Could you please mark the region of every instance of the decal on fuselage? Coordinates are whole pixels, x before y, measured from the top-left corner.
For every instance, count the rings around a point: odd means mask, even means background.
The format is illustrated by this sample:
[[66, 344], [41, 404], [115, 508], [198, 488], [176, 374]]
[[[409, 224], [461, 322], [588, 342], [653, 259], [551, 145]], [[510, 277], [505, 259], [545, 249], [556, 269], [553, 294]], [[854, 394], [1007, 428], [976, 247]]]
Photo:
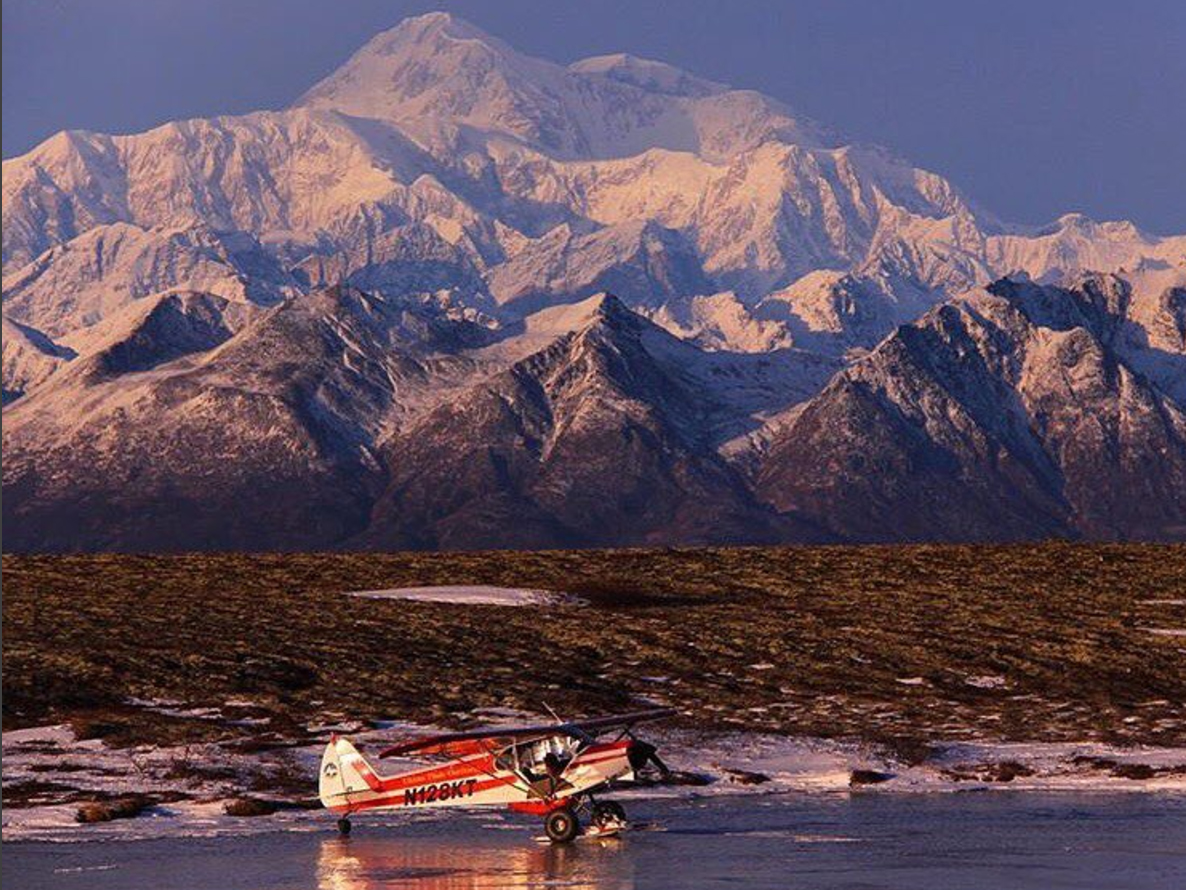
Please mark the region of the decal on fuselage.
[[473, 797], [477, 780], [469, 779], [424, 786], [405, 790], [404, 801], [404, 806], [430, 803], [455, 799], [463, 797]]

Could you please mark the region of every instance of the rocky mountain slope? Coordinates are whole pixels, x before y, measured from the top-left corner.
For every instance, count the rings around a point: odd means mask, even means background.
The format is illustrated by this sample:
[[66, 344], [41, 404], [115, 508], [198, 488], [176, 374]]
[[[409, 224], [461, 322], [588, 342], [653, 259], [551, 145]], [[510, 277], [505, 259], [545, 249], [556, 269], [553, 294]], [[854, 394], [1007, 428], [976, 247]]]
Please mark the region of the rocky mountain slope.
[[332, 288], [245, 313], [240, 305], [210, 294], [167, 294], [86, 342], [91, 350], [5, 413], [4, 512], [7, 546], [14, 549], [185, 549], [523, 545], [820, 537], [811, 526], [759, 504], [720, 447], [816, 389], [836, 365], [790, 349], [769, 357], [707, 352], [672, 336], [607, 295], [561, 311], [543, 310], [517, 330], [498, 329], [439, 303]]
[[[1186, 380], [1186, 351], [1149, 353], [1147, 331], [1132, 319], [1142, 314], [1128, 282], [1113, 276], [1091, 276], [1069, 289], [1003, 280], [934, 309], [914, 324], [902, 327], [808, 402], [772, 441], [757, 482], [758, 494], [780, 509], [817, 518], [839, 537], [862, 540], [999, 540], [1081, 535], [1094, 538], [1180, 539], [1186, 536], [1186, 404], [1169, 394]], [[1184, 330], [1186, 288], [1159, 294], [1154, 318], [1168, 329]]]
[[738, 386], [714, 387], [704, 379], [719, 370], [706, 356], [629, 311], [613, 296], [592, 299], [585, 322], [544, 348], [438, 408], [386, 444], [384, 456], [392, 471], [387, 490], [379, 501], [366, 540], [376, 546], [536, 548], [554, 546], [715, 542], [819, 538], [814, 529], [790, 516], [779, 519], [752, 499], [739, 472], [718, 455], [713, 439], [714, 417], [737, 409]]
[[1127, 223], [1097, 223], [1072, 213], [1038, 230], [1005, 225], [942, 179], [875, 147], [855, 146], [776, 101], [629, 55], [602, 56], [563, 66], [529, 57], [448, 14], [425, 14], [383, 32], [286, 110], [172, 123], [132, 136], [66, 131], [3, 166], [4, 517], [9, 549], [546, 545], [902, 537], [1183, 536], [1179, 419], [1186, 400], [1186, 236], [1153, 238]]
[[24, 395], [25, 391], [45, 380], [74, 355], [72, 351], [57, 344], [40, 332], [11, 320], [5, 315], [3, 319], [3, 400], [5, 404]]

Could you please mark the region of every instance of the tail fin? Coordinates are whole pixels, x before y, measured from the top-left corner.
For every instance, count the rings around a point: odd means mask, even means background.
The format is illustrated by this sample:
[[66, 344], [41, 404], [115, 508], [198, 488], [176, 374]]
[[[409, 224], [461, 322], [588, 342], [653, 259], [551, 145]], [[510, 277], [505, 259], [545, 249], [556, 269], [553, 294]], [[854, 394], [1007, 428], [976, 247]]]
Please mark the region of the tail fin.
[[378, 776], [363, 756], [349, 740], [334, 735], [326, 747], [321, 762], [319, 777], [319, 796], [323, 806], [333, 809], [348, 807], [350, 795], [360, 792], [378, 790], [380, 785]]

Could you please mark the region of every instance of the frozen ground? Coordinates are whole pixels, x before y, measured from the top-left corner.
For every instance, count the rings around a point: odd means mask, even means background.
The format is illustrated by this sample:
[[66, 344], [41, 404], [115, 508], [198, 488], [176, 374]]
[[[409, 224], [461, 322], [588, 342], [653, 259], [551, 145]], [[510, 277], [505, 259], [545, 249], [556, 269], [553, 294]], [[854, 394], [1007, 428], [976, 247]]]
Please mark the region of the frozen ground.
[[[355, 723], [309, 725], [307, 739], [300, 744], [272, 746], [250, 753], [220, 744], [113, 748], [96, 739], [77, 740], [65, 724], [3, 733], [3, 839], [78, 840], [106, 837], [210, 836], [284, 830], [314, 830], [325, 825], [325, 816], [314, 800], [316, 768], [324, 741], [332, 731], [350, 734], [366, 754], [388, 741], [434, 731], [434, 727], [390, 721], [366, 726]], [[661, 784], [622, 791], [629, 798], [699, 799], [727, 795], [915, 793], [999, 789], [1051, 792], [1152, 792], [1186, 795], [1186, 748], [1116, 748], [1096, 743], [1010, 744], [984, 742], [937, 745], [908, 762], [872, 745], [754, 733], [698, 732], [655, 727], [643, 735], [659, 744], [662, 756], [677, 775], [678, 784]], [[109, 800], [132, 794], [150, 794], [155, 802], [135, 817], [84, 825], [75, 820], [80, 804], [91, 799]], [[538, 722], [547, 718], [508, 709], [489, 709], [473, 714], [483, 724]], [[266, 802], [277, 811], [252, 818], [226, 815], [226, 802], [244, 797]], [[204, 709], [200, 716], [175, 703], [140, 703], [148, 707], [209, 719], [227, 718]], [[434, 810], [370, 818], [392, 824], [439, 817]], [[384, 761], [379, 770], [392, 774], [418, 766], [417, 762]]]

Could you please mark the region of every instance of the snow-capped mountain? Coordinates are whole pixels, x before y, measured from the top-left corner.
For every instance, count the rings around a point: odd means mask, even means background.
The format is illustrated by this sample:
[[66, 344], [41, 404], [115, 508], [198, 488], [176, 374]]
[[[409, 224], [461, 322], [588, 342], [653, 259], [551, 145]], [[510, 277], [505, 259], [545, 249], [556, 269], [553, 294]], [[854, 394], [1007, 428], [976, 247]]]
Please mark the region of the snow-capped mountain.
[[205, 294], [169, 294], [138, 302], [78, 343], [79, 357], [5, 412], [4, 511], [7, 546], [18, 549], [386, 546], [576, 544], [818, 536], [813, 528], [757, 503], [722, 446], [817, 390], [837, 365], [794, 349], [771, 355], [707, 352], [676, 338], [606, 295], [536, 313], [520, 325], [504, 327], [432, 299], [386, 297], [342, 287], [313, 292], [264, 309]]
[[[431, 546], [893, 537], [886, 524], [907, 537], [1063, 534], [1181, 536], [1171, 501], [1157, 515], [1124, 512], [1119, 494], [1090, 510], [1068, 493], [1066, 475], [1166, 473], [1186, 392], [1186, 236], [1152, 238], [1128, 223], [1097, 223], [1072, 213], [1036, 230], [1004, 224], [941, 178], [874, 147], [853, 145], [774, 100], [630, 55], [601, 56], [565, 66], [527, 57], [469, 24], [440, 12], [407, 20], [374, 39], [286, 110], [172, 123], [135, 135], [64, 132], [3, 166], [4, 514], [10, 547]], [[1065, 374], [1064, 357], [1018, 370], [998, 356], [975, 382], [984, 400], [1018, 392], [1017, 422], [1043, 431], [999, 446], [1011, 454], [1051, 448], [1050, 466], [1023, 484], [985, 482], [996, 451], [972, 448], [943, 496], [966, 522], [908, 500], [917, 524], [890, 519], [887, 505], [932, 486], [890, 459], [906, 430], [933, 429], [929, 395], [913, 413], [894, 403], [895, 426], [839, 397], [876, 368], [886, 393], [921, 371], [891, 356], [952, 315], [999, 318], [982, 338], [1018, 340], [1009, 355], [1038, 356], [1034, 342], [1083, 327], [1110, 359], [1082, 367], [1126, 431], [1146, 410], [1165, 441], [1107, 434], [1085, 439], [1101, 454], [1072, 468], [1046, 427], [1082, 394], [1059, 387], [1030, 404], [1039, 376]], [[1030, 299], [1081, 304], [1092, 287], [1127, 295], [1107, 316], [1061, 327], [1027, 313]], [[828, 455], [848, 454], [860, 441], [869, 473], [829, 474]], [[873, 500], [838, 490], [853, 478], [871, 487]], [[934, 366], [936, 393], [952, 382]]]
[[311, 293], [270, 308], [248, 308], [213, 294], [168, 294], [139, 302], [88, 341], [88, 350], [5, 413], [4, 505], [8, 546], [20, 549], [247, 547], [279, 549], [322, 546], [362, 531], [386, 470], [375, 459], [376, 444], [425, 398], [441, 398], [449, 382], [470, 372], [474, 363], [455, 356], [461, 348], [480, 346], [489, 334], [482, 324], [431, 304], [390, 299], [338, 288]]
[[[1120, 277], [1092, 275], [1067, 288], [1003, 280], [935, 308], [911, 325], [903, 326], [797, 410], [771, 442], [756, 484], [759, 496], [781, 510], [818, 520], [836, 536], [861, 540], [1011, 540], [1054, 536], [1164, 540], [1186, 538], [1186, 404], [1181, 397], [1186, 371], [1181, 332], [1186, 331], [1186, 286], [1140, 296]], [[1176, 350], [1149, 349], [1150, 328], [1171, 332]]]
[[737, 409], [735, 387], [714, 387], [706, 380], [716, 369], [701, 353], [633, 313], [612, 295], [590, 299], [583, 323], [511, 367], [442, 404], [385, 444], [384, 461], [392, 470], [386, 491], [379, 499], [364, 541], [375, 546], [428, 547], [530, 547], [820, 539], [817, 531], [791, 516], [779, 516], [755, 502], [739, 472], [718, 453], [714, 439], [716, 416]]

